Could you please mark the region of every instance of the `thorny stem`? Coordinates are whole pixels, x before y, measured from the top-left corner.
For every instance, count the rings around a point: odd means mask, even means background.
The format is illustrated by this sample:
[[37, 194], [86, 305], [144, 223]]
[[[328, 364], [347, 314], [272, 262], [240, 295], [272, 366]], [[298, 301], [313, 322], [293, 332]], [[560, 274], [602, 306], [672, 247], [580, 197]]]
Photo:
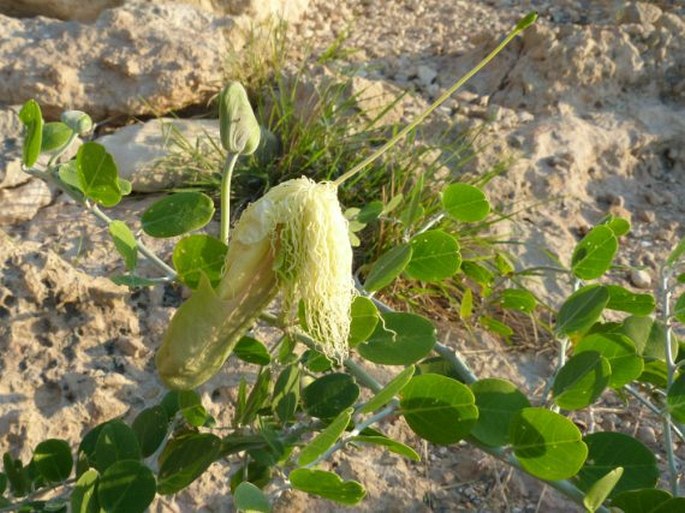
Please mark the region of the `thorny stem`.
[[220, 239], [224, 244], [228, 245], [229, 241], [230, 221], [230, 189], [234, 167], [240, 154], [238, 153], [229, 153], [226, 159], [222, 175], [220, 202], [221, 208], [220, 233]]
[[[661, 316], [665, 329], [665, 335], [664, 339], [667, 368], [667, 385], [666, 390], [670, 390], [674, 382], [676, 367], [672, 344], [672, 333], [670, 323], [670, 309], [671, 291], [669, 285], [669, 281], [672, 270], [668, 265], [661, 268], [659, 293], [662, 307], [662, 312]], [[667, 407], [663, 413], [664, 441], [669, 470], [669, 483], [673, 496], [679, 496], [679, 478], [677, 465], [673, 443], [671, 413]]]
[[432, 104], [399, 132], [376, 151], [334, 181], [334, 185], [339, 186], [352, 177], [381, 156], [394, 146], [410, 132], [423, 122], [428, 116], [447, 100], [461, 87], [484, 67], [498, 54], [520, 33], [528, 26], [534, 22], [537, 17], [537, 13], [530, 13], [519, 22], [516, 26], [503, 40], [498, 46], [474, 67], [459, 79]]

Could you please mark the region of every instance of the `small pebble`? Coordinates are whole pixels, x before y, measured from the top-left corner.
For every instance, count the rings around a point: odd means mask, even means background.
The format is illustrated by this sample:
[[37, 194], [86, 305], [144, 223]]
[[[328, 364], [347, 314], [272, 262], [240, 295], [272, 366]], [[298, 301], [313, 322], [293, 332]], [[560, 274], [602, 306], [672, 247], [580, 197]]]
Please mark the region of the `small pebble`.
[[630, 281], [636, 288], [643, 289], [650, 289], [652, 284], [651, 276], [647, 271], [643, 270], [632, 270], [630, 274]]

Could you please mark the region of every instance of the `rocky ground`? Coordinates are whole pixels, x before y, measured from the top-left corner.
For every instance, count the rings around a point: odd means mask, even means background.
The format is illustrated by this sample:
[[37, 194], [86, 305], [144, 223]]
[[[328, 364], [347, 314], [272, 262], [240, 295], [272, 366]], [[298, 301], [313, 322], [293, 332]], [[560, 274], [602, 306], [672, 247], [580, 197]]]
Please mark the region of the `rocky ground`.
[[[243, 28], [286, 5], [293, 48], [291, 65], [308, 55], [311, 63], [344, 36], [343, 49], [322, 66], [311, 64], [312, 74], [353, 75], [382, 97], [400, 90], [412, 93], [393, 111], [394, 121], [405, 122], [489, 51], [522, 15], [534, 8], [541, 14], [538, 23], [510, 45], [494, 63], [441, 108], [420, 133], [422, 138], [484, 126], [485, 148], [470, 165], [470, 172], [482, 172], [503, 158], [512, 160], [506, 173], [492, 181], [487, 192], [503, 211], [534, 205], [501, 233], [526, 243], [516, 249], [522, 265], [548, 265], [547, 248], [567, 262], [578, 237], [609, 212], [631, 218], [633, 228], [618, 259], [625, 267], [615, 277], [640, 290], [654, 287], [658, 266], [673, 244], [685, 234], [685, 24], [685, 8], [680, 1], [500, 0], [386, 0], [235, 2], [235, 8], [207, 0], [171, 3], [132, 1], [90, 2], [91, 10], [73, 6], [81, 3], [0, 0], [0, 385], [0, 451], [11, 450], [26, 459], [37, 442], [49, 436], [77, 440], [88, 427], [118, 415], [132, 415], [163, 394], [151, 361], [161, 333], [184, 292], [170, 287], [133, 293], [101, 277], [119, 269], [105, 229], [57, 192], [21, 172], [18, 105], [35, 96], [49, 118], [66, 108], [81, 108], [109, 126], [206, 103], [222, 84], [228, 46], [245, 42]], [[384, 427], [423, 450], [423, 462], [417, 465], [379, 451], [347, 452], [334, 461], [344, 477], [356, 477], [368, 487], [370, 497], [355, 511], [579, 511], [551, 490], [468, 447], [437, 448], [416, 441], [396, 418]], [[441, 332], [459, 347], [479, 376], [505, 376], [532, 392], [541, 387], [553, 349], [542, 347], [512, 352], [486, 336], [464, 342], [448, 323]], [[155, 503], [154, 511], [231, 511], [225, 468], [217, 467], [176, 498]], [[592, 417], [576, 420], [635, 435], [655, 450], [660, 448], [649, 416], [607, 401]], [[124, 165], [148, 192], [150, 180], [137, 176], [142, 163], [159, 155], [160, 128], [148, 124], [147, 133], [130, 127], [107, 136], [112, 153], [136, 149], [137, 158]], [[236, 364], [201, 389], [218, 420], [231, 417], [224, 407], [239, 374], [251, 371]], [[343, 511], [330, 504], [287, 492], [278, 501], [279, 511]], [[155, 197], [140, 193], [115, 211], [122, 219], [131, 219]], [[564, 289], [551, 279], [537, 287], [554, 303]], [[215, 134], [217, 125], [206, 121], [201, 130]]]

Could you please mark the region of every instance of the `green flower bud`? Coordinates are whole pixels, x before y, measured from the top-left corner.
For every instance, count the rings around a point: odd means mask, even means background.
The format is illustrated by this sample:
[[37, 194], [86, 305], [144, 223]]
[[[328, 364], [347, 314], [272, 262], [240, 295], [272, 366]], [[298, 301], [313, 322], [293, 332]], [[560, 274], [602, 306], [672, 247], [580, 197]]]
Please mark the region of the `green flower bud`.
[[90, 116], [82, 111], [74, 110], [62, 112], [61, 121], [70, 128], [77, 134], [80, 136], [85, 135], [93, 129], [93, 122]]
[[230, 82], [219, 95], [220, 136], [222, 144], [225, 150], [231, 153], [238, 153], [246, 155], [254, 153], [260, 142], [260, 128], [249, 101], [244, 87], [239, 82]]

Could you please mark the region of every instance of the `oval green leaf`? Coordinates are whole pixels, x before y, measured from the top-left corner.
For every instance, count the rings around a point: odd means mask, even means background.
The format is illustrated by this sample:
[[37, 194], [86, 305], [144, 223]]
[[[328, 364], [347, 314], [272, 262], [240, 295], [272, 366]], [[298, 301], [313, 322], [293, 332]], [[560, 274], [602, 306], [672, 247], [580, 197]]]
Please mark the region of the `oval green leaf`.
[[314, 462], [330, 448], [336, 443], [349, 424], [352, 416], [353, 408], [348, 408], [343, 411], [322, 431], [311, 440], [301, 451], [298, 460], [298, 465], [303, 466], [309, 465]]
[[614, 233], [616, 237], [619, 237], [627, 234], [631, 230], [631, 225], [629, 220], [621, 217], [617, 217], [609, 214], [606, 218], [601, 221], [601, 224], [606, 226], [610, 228]]
[[354, 404], [359, 395], [360, 391], [358, 386], [350, 375], [341, 373], [332, 373], [319, 378], [307, 386], [302, 392], [302, 397], [305, 409], [311, 416], [319, 418], [332, 418], [337, 416], [344, 410]]
[[151, 205], [141, 216], [142, 227], [146, 234], [158, 238], [165, 238], [177, 236], [203, 227], [212, 219], [215, 209], [212, 199], [203, 193], [195, 192], [178, 192], [165, 197]]
[[274, 411], [277, 417], [282, 423], [286, 423], [293, 418], [300, 399], [300, 371], [297, 365], [293, 364], [286, 367], [282, 370], [274, 386], [273, 397], [272, 402]]
[[97, 487], [97, 492], [100, 506], [108, 513], [144, 513], [155, 497], [155, 478], [150, 469], [138, 461], [132, 460], [123, 460], [115, 463], [102, 474]]
[[71, 509], [72, 513], [100, 513], [100, 508], [97, 496], [96, 489], [99, 478], [98, 472], [94, 469], [90, 469], [82, 474], [77, 481], [71, 496]]
[[402, 391], [400, 404], [401, 412], [410, 428], [419, 436], [433, 443], [446, 445], [457, 442], [465, 437], [470, 433], [478, 418], [478, 410], [475, 405], [475, 399], [473, 394], [467, 386], [455, 380], [436, 374], [424, 374], [412, 378]]
[[113, 158], [100, 143], [87, 142], [78, 148], [76, 163], [80, 189], [86, 197], [106, 207], [111, 207], [119, 203], [122, 196], [118, 178], [117, 168]]
[[180, 240], [175, 246], [172, 259], [174, 267], [178, 274], [179, 279], [193, 290], [198, 287], [202, 272], [206, 275], [213, 287], [217, 285], [221, 279], [225, 263], [225, 259], [228, 249], [226, 245], [216, 238], [203, 234], [194, 234]]
[[414, 366], [409, 366], [396, 376], [386, 385], [359, 410], [360, 413], [370, 413], [380, 408], [392, 400], [408, 383], [413, 376], [415, 371]]
[[671, 494], [664, 490], [649, 488], [624, 492], [615, 496], [611, 503], [612, 507], [618, 507], [625, 513], [653, 513], [658, 506], [668, 501], [672, 498]]
[[506, 289], [502, 291], [502, 295], [500, 299], [500, 304], [503, 308], [530, 314], [532, 313], [537, 305], [537, 301], [533, 293], [524, 289]]
[[49, 152], [61, 149], [69, 140], [73, 133], [73, 132], [68, 126], [61, 122], [48, 122], [43, 125], [43, 129], [41, 145], [41, 152]]
[[366, 342], [357, 346], [357, 350], [362, 357], [372, 362], [387, 365], [408, 365], [416, 362], [429, 354], [436, 342], [435, 328], [430, 321], [418, 315], [406, 313], [387, 313], [382, 316], [384, 322], [379, 322], [375, 330]]
[[618, 241], [616, 236], [611, 228], [605, 225], [599, 225], [590, 230], [582, 240], [578, 244], [574, 250], [572, 257], [571, 266], [573, 274], [580, 279], [587, 280], [595, 279], [601, 276], [609, 269], [618, 248]]
[[71, 473], [73, 466], [73, 459], [70, 446], [66, 441], [57, 439], [48, 439], [39, 443], [35, 448], [32, 460], [41, 476], [49, 483], [57, 483], [65, 481]]
[[524, 469], [533, 476], [546, 480], [558, 480], [570, 478], [579, 471], [586, 459], [588, 451], [587, 447], [583, 441], [581, 433], [572, 421], [558, 414], [544, 408], [533, 407], [522, 409], [513, 420], [510, 429], [509, 437], [514, 453]]
[[573, 355], [559, 371], [555, 377], [552, 388], [555, 403], [560, 407], [569, 410], [581, 409], [594, 403], [608, 385], [611, 373], [609, 361], [596, 351], [588, 351]]
[[113, 240], [115, 247], [124, 260], [127, 269], [132, 270], [136, 267], [138, 254], [137, 242], [135, 236], [125, 223], [119, 220], [114, 220], [109, 225], [109, 233]]
[[683, 513], [685, 510], [685, 497], [675, 497], [671, 498], [658, 506], [653, 510], [649, 513]]
[[478, 188], [469, 184], [459, 183], [448, 185], [444, 190], [442, 196], [442, 204], [444, 209], [454, 218], [460, 221], [469, 222], [476, 222], [484, 219], [490, 211], [490, 205], [484, 193]]
[[667, 399], [668, 408], [671, 413], [672, 417], [681, 423], [685, 423], [685, 373], [681, 372], [674, 381], [668, 390]]
[[145, 409], [139, 413], [132, 423], [132, 429], [138, 440], [142, 456], [146, 458], [152, 455], [159, 448], [166, 437], [169, 425], [169, 419], [166, 409], [159, 405]]
[[412, 257], [412, 247], [408, 244], [400, 244], [381, 255], [373, 264], [367, 276], [364, 286], [366, 291], [373, 292], [381, 289], [393, 282], [406, 268]]
[[139, 460], [141, 457], [140, 447], [136, 436], [132, 429], [120, 420], [116, 419], [106, 423], [99, 432], [95, 446], [94, 456], [95, 458], [95, 467], [101, 474], [112, 465], [116, 462], [123, 460]]
[[589, 513], [594, 513], [604, 502], [607, 499], [621, 477], [623, 473], [623, 467], [618, 467], [608, 473], [592, 485], [583, 499], [583, 505], [585, 506]]
[[175, 493], [185, 488], [203, 473], [220, 455], [221, 440], [214, 435], [205, 433], [187, 433], [170, 440], [160, 455], [157, 490], [161, 495], [167, 495]]
[[412, 448], [400, 442], [381, 435], [359, 435], [361, 436], [352, 437], [349, 441], [375, 445], [383, 447], [392, 452], [413, 461], [417, 462], [421, 460], [419, 454]]
[[654, 311], [656, 304], [653, 295], [649, 294], [640, 294], [634, 293], [622, 287], [614, 285], [607, 285], [606, 287], [609, 293], [609, 301], [605, 307], [608, 309], [625, 312], [636, 315], [649, 315]]
[[367, 493], [361, 484], [355, 481], [343, 481], [337, 474], [323, 470], [295, 469], [289, 475], [289, 480], [293, 488], [337, 502], [348, 505], [354, 505], [359, 503]]
[[40, 107], [36, 101], [32, 99], [26, 102], [22, 107], [19, 113], [19, 118], [25, 126], [25, 130], [23, 146], [23, 154], [22, 159], [25, 166], [30, 167], [34, 165], [40, 154], [42, 143], [43, 119]]
[[517, 389], [515, 385], [502, 379], [491, 378], [483, 379], [471, 384], [471, 389], [475, 397], [475, 403], [479, 412], [477, 422], [470, 434], [486, 445], [496, 447], [506, 445], [509, 441], [509, 428], [512, 420], [521, 409], [530, 407], [530, 403], [524, 394]]
[[270, 355], [265, 345], [259, 341], [249, 336], [243, 336], [237, 343], [234, 349], [234, 355], [238, 358], [248, 363], [256, 364], [261, 366], [268, 365], [271, 361]]
[[376, 328], [379, 320], [379, 314], [374, 302], [364, 296], [357, 296], [353, 301], [351, 307], [351, 313], [350, 334], [348, 340], [350, 347], [355, 347], [362, 342], [366, 341]]
[[678, 299], [675, 305], [673, 314], [676, 319], [680, 322], [685, 324], [685, 294], [682, 294]]
[[558, 314], [556, 322], [556, 328], [557, 332], [563, 335], [570, 335], [588, 331], [599, 318], [609, 300], [609, 293], [606, 287], [598, 285], [589, 285], [579, 289], [570, 296], [568, 298], [561, 307]]
[[615, 432], [598, 432], [586, 436], [584, 440], [589, 450], [587, 461], [578, 474], [578, 487], [583, 490], [589, 490], [593, 484], [610, 471], [621, 466], [624, 470], [623, 475], [614, 488], [611, 497], [625, 491], [656, 486], [659, 476], [659, 472], [655, 456], [651, 450], [639, 441], [634, 438], [624, 434]]
[[455, 238], [441, 230], [430, 230], [413, 237], [410, 242], [412, 253], [410, 260], [404, 272], [411, 278], [430, 282], [440, 281], [454, 275], [458, 270], [461, 264], [460, 246]]
[[266, 495], [256, 486], [250, 482], [242, 481], [236, 488], [233, 493], [233, 499], [235, 508], [242, 513], [271, 513], [271, 507]]
[[575, 347], [575, 354], [590, 351], [595, 351], [608, 360], [611, 368], [611, 374], [608, 385], [613, 388], [618, 389], [636, 379], [641, 375], [644, 367], [643, 359], [638, 355], [634, 344], [628, 337], [614, 333], [594, 333], [583, 338]]
[[207, 411], [202, 404], [200, 396], [193, 390], [183, 390], [178, 392], [178, 404], [180, 413], [189, 424], [194, 427], [199, 427], [204, 426], [207, 421], [210, 417]]

